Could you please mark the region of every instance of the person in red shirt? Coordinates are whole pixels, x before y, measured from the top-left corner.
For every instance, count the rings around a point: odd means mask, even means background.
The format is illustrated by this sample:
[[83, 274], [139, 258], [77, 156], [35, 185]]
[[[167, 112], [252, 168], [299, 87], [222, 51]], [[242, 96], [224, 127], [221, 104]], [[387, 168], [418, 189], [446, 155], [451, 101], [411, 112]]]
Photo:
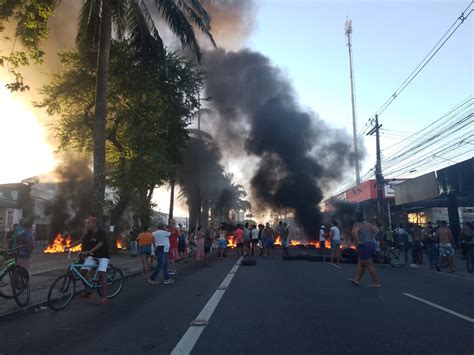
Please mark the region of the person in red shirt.
[[170, 243], [169, 258], [170, 266], [169, 275], [174, 275], [178, 273], [175, 269], [175, 263], [179, 256], [178, 249], [178, 244], [179, 232], [177, 228], [176, 227], [175, 221], [176, 220], [172, 219], [168, 227], [168, 232], [171, 233], [169, 239]]
[[236, 230], [234, 231], [233, 235], [235, 239], [236, 245], [236, 256], [244, 256], [243, 248], [244, 244], [244, 231], [242, 226], [240, 225], [238, 225]]

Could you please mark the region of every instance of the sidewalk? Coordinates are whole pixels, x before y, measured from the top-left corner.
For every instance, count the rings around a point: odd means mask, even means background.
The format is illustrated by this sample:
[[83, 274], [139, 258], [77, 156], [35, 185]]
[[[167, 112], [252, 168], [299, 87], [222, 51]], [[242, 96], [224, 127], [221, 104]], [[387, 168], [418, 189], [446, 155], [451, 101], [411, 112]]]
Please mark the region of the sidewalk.
[[[66, 269], [71, 263], [73, 259], [68, 259], [68, 253], [49, 254], [45, 254], [41, 252], [35, 252], [32, 257], [32, 261], [30, 273], [30, 290], [31, 294], [30, 299], [29, 306], [22, 309], [18, 307], [14, 299], [10, 299], [0, 298], [0, 317], [20, 311], [34, 310], [41, 306], [46, 300], [49, 288], [55, 278], [65, 273]], [[111, 263], [121, 269], [126, 277], [136, 275], [141, 273], [142, 269], [141, 259], [138, 257], [131, 257], [129, 251], [125, 251], [111, 256]]]

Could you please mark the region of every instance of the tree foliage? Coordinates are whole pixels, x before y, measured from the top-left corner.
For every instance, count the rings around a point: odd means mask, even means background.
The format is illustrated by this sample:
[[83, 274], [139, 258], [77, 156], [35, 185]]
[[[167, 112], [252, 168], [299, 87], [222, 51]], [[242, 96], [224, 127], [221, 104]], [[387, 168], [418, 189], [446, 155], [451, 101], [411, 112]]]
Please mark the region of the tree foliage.
[[[175, 53], [166, 54], [166, 71], [160, 61], [138, 55], [128, 41], [114, 41], [111, 51], [108, 92], [108, 113], [106, 123], [107, 149], [107, 172], [108, 184], [116, 188], [119, 194], [118, 209], [115, 214], [117, 219], [124, 212], [134, 194], [142, 196], [142, 202], [149, 206], [153, 189], [167, 180], [173, 175], [187, 136], [186, 127], [199, 104], [198, 93], [201, 86], [201, 75], [191, 62], [184, 59]], [[42, 89], [44, 100], [37, 105], [47, 109], [48, 114], [58, 116], [58, 121], [53, 128], [60, 143], [59, 150], [73, 149], [84, 152], [91, 152], [93, 148], [92, 134], [94, 114], [95, 71], [78, 51], [69, 51], [61, 54], [60, 59], [64, 70], [52, 77], [51, 83]]]

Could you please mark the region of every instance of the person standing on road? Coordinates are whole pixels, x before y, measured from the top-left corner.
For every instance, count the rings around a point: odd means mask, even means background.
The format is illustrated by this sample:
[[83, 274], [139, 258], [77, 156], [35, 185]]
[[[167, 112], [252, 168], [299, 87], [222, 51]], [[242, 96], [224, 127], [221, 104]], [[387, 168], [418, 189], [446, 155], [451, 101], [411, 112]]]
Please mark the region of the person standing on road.
[[256, 256], [258, 255], [258, 235], [259, 233], [256, 225], [251, 225], [250, 229], [251, 235], [251, 255]]
[[423, 245], [422, 240], [422, 231], [418, 224], [413, 224], [412, 229], [413, 238], [412, 259], [412, 266], [414, 265], [418, 265], [422, 264]]
[[374, 237], [378, 231], [373, 225], [364, 220], [364, 216], [362, 212], [356, 212], [356, 222], [353, 227], [351, 233], [358, 246], [358, 259], [357, 272], [355, 278], [349, 278], [350, 282], [355, 285], [359, 285], [362, 277], [367, 269], [372, 280], [368, 287], [377, 288], [381, 286], [378, 279], [372, 259], [372, 256], [375, 251]]
[[170, 267], [169, 274], [172, 275], [178, 274], [175, 268], [175, 264], [179, 256], [178, 249], [178, 244], [179, 232], [177, 228], [176, 229], [176, 224], [174, 219], [171, 219], [168, 228], [168, 232], [170, 232], [170, 238], [169, 236], [170, 244], [170, 248], [168, 256], [169, 258]]
[[[330, 260], [331, 265], [335, 266], [336, 267], [341, 268], [340, 263], [340, 246], [342, 242], [341, 237], [341, 233], [337, 221], [333, 221], [330, 230], [331, 253], [331, 262]], [[336, 264], [334, 264], [334, 259], [336, 259]]]
[[218, 242], [218, 259], [222, 259], [224, 258], [224, 254], [227, 247], [227, 233], [224, 225], [221, 225], [219, 229]]
[[179, 232], [178, 245], [178, 249], [179, 257], [184, 258], [187, 256], [186, 249], [186, 235], [181, 225], [179, 225]]
[[428, 224], [422, 231], [423, 239], [426, 246], [426, 250], [428, 259], [429, 260], [430, 270], [434, 270], [438, 262], [439, 251], [438, 248], [437, 239], [431, 222], [428, 222]]
[[233, 236], [235, 240], [236, 246], [236, 255], [237, 257], [241, 256], [243, 257], [245, 256], [244, 245], [244, 231], [242, 226], [241, 225], [237, 225], [237, 227], [233, 233]]
[[147, 259], [151, 259], [151, 255], [152, 247], [154, 239], [153, 235], [148, 230], [148, 226], [143, 226], [142, 231], [137, 238], [139, 253], [142, 263], [143, 271], [143, 276], [146, 276], [148, 272], [147, 267]]
[[461, 244], [462, 254], [464, 258], [466, 258], [470, 247], [472, 244], [474, 237], [474, 227], [471, 222], [466, 222], [461, 231]]
[[131, 255], [132, 257], [136, 257], [138, 254], [138, 246], [137, 239], [139, 232], [137, 228], [135, 227], [130, 231], [129, 236], [130, 234], [130, 247]]
[[213, 242], [214, 238], [214, 224], [210, 223], [206, 230], [204, 234], [204, 262], [206, 266], [210, 266], [210, 255]]
[[287, 256], [289, 253], [289, 244], [290, 242], [289, 237], [290, 231], [288, 226], [287, 223], [285, 223], [283, 224], [282, 239], [283, 255]]
[[199, 261], [203, 260], [204, 256], [204, 234], [202, 231], [202, 227], [198, 226], [196, 231], [195, 234], [195, 240], [196, 248], [195, 261]]
[[323, 225], [321, 225], [319, 232], [319, 250], [320, 254], [322, 254], [324, 253], [325, 245], [326, 237], [325, 239], [326, 227]]
[[245, 256], [248, 256], [250, 253], [251, 235], [251, 229], [249, 225], [249, 223], [245, 223], [244, 228], [244, 238], [243, 242], [244, 252]]
[[267, 256], [270, 256], [270, 252], [274, 257], [275, 255], [275, 245], [274, 247], [275, 235], [273, 229], [271, 228], [269, 223], [266, 223], [266, 227], [263, 231], [263, 237], [264, 249]]
[[454, 267], [454, 263], [453, 259], [454, 251], [453, 245], [455, 244], [453, 236], [451, 229], [447, 226], [447, 222], [442, 220], [440, 227], [436, 231], [436, 236], [439, 242], [439, 259], [437, 267], [437, 271], [442, 271], [439, 265], [442, 261], [442, 257], [446, 257], [449, 263], [448, 266], [448, 273], [455, 273]]
[[153, 234], [154, 240], [155, 254], [157, 258], [157, 264], [155, 269], [148, 281], [149, 283], [154, 284], [159, 284], [159, 280], [155, 280], [156, 276], [160, 273], [161, 269], [163, 269], [164, 279], [164, 284], [169, 284], [174, 283], [174, 279], [171, 279], [168, 271], [169, 263], [168, 255], [170, 248], [170, 232], [166, 231], [165, 223], [161, 222], [158, 224], [158, 228]]

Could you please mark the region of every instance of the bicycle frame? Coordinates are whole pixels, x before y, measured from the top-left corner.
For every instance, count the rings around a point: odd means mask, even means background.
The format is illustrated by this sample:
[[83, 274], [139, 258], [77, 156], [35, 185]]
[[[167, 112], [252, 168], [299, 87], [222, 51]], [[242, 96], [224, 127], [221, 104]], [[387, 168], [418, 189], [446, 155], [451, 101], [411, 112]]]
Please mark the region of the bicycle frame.
[[[78, 276], [86, 286], [92, 289], [102, 287], [96, 282], [98, 279], [98, 274], [99, 272], [97, 267], [95, 267], [95, 271], [94, 275], [90, 281], [86, 279], [82, 273], [80, 272], [81, 268], [85, 265], [76, 263], [73, 262], [70, 266], [69, 269], [70, 272]], [[90, 270], [88, 267], [88, 271]]]
[[14, 258], [12, 258], [4, 261], [4, 265], [3, 266], [0, 270], [0, 280], [2, 280], [5, 275], [16, 265], [16, 262]]

